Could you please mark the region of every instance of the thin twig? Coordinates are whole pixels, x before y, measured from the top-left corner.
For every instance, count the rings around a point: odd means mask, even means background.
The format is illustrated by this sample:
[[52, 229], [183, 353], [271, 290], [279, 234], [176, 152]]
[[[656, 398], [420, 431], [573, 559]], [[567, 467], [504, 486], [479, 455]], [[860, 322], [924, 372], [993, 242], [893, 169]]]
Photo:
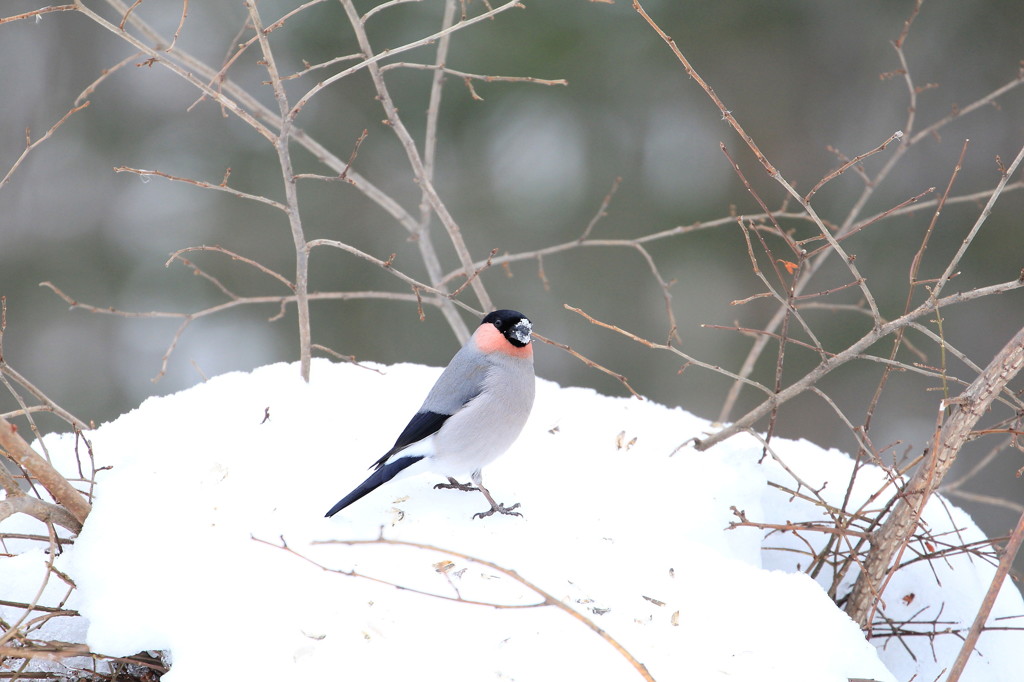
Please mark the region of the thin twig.
[[[684, 359], [688, 364], [704, 368], [735, 380], [741, 381], [771, 396], [772, 392], [769, 388], [753, 380], [741, 378], [737, 375], [719, 366], [703, 362], [681, 351], [670, 344], [664, 344], [650, 341], [617, 326], [599, 320], [580, 309], [564, 304], [564, 308], [579, 315], [591, 323], [622, 335], [653, 350], [666, 350]], [[619, 378], [621, 375], [598, 366], [598, 368], [614, 377]], [[640, 396], [627, 384], [627, 388], [636, 396]], [[583, 360], [589, 365], [595, 364], [588, 360]]]
[[469, 73], [438, 64], [425, 64], [409, 62], [397, 62], [382, 66], [380, 70], [384, 72], [395, 69], [405, 69], [416, 70], [439, 71], [445, 74], [468, 80], [477, 80], [489, 83], [496, 82], [525, 83], [549, 86], [557, 85], [568, 86], [568, 81], [564, 79], [545, 79], [527, 76], [498, 76]]
[[[276, 137], [261, 121], [262, 116], [252, 114], [223, 92], [215, 89], [201, 80], [195, 72], [211, 74], [211, 70], [198, 60], [192, 60], [188, 55], [184, 55], [177, 49], [173, 55], [169, 55], [158, 48], [149, 45], [129, 32], [123, 30], [84, 4], [78, 3], [75, 8], [93, 22], [118, 36], [131, 45], [138, 51], [171, 71], [204, 93], [224, 108], [239, 118], [270, 142], [274, 142]], [[154, 43], [165, 45], [170, 41], [162, 41], [150, 28], [146, 33], [150, 33]], [[138, 19], [133, 14], [130, 19], [132, 23]], [[182, 59], [184, 63], [179, 63], [177, 59]]]
[[[361, 49], [368, 58], [365, 62], [391, 128], [399, 139], [415, 176], [426, 199], [446, 230], [467, 277], [472, 277], [473, 261], [459, 227], [436, 191], [432, 180], [423, 164], [423, 159], [411, 135], [405, 126], [391, 97], [390, 92], [383, 78], [378, 60], [372, 57], [374, 53], [364, 26], [351, 0], [341, 0]], [[482, 308], [486, 310], [494, 309], [491, 300], [480, 279], [473, 279], [471, 286]], [[457, 27], [467, 25], [472, 19], [452, 25], [449, 32]], [[436, 36], [444, 34], [442, 29]], [[386, 55], [386, 51], [377, 56]]]
[[362, 22], [366, 23], [373, 15], [400, 4], [403, 4], [411, 2], [419, 2], [422, 0], [389, 0], [387, 1], [375, 6], [368, 10], [362, 17]]
[[[39, 285], [51, 290], [71, 307], [95, 313], [127, 318], [151, 318], [178, 319], [180, 323], [162, 357], [160, 370], [150, 381], [157, 382], [166, 374], [170, 358], [183, 335], [193, 321], [237, 307], [253, 305], [275, 305], [282, 310], [284, 305], [296, 303], [296, 295], [278, 296], [258, 296], [240, 297], [191, 313], [156, 311], [139, 312], [131, 311], [124, 311], [106, 306], [97, 306], [81, 302], [68, 295], [51, 282], [46, 281]], [[386, 300], [416, 303], [420, 305], [425, 302], [436, 307], [440, 305], [440, 299], [431, 298], [424, 301], [415, 293], [405, 293], [363, 290], [352, 292], [312, 292], [308, 294], [308, 301], [326, 300], [339, 301], [364, 300]], [[481, 314], [460, 302], [456, 302], [477, 315]]]
[[[426, 45], [431, 44], [444, 36], [493, 17], [509, 9], [522, 6], [519, 0], [508, 0], [510, 1], [472, 18], [465, 19], [423, 38], [395, 48], [387, 49], [375, 54], [371, 51], [364, 50], [364, 60], [318, 83], [300, 98], [296, 102], [289, 114], [289, 118], [294, 119], [312, 98], [316, 96], [320, 91], [338, 81], [362, 69], [375, 64], [386, 58]], [[353, 26], [363, 26], [363, 20], [357, 14], [351, 15], [354, 19]]]
[[479, 311], [453, 298], [451, 294], [414, 279], [393, 267], [394, 254], [387, 260], [382, 260], [346, 243], [337, 240], [323, 239], [313, 239], [306, 244], [307, 251], [311, 252], [314, 248], [322, 246], [330, 247], [345, 251], [362, 259], [374, 264], [396, 276], [397, 278], [418, 290], [429, 293], [441, 299], [451, 300], [456, 304], [475, 314], [481, 314]]
[[[168, 267], [176, 260], [180, 260], [188, 265], [190, 263], [182, 257], [183, 254], [198, 251], [205, 251], [225, 254], [233, 260], [245, 263], [275, 279], [294, 292], [296, 288], [294, 284], [285, 277], [250, 258], [241, 255], [220, 246], [212, 245], [203, 245], [183, 248], [173, 252], [163, 266]], [[238, 298], [226, 290], [218, 280], [210, 280], [232, 298]]]
[[936, 428], [927, 466], [920, 467], [908, 484], [880, 530], [872, 541], [872, 548], [865, 561], [865, 565], [853, 588], [847, 606], [847, 613], [864, 628], [871, 623], [871, 616], [896, 568], [890, 568], [894, 555], [897, 564], [930, 495], [941, 483], [978, 420], [995, 398], [1024, 365], [1024, 328], [1022, 328], [993, 359], [978, 378], [955, 401], [942, 401], [938, 411], [938, 419], [942, 420], [945, 407], [956, 407], [940, 426]]
[[300, 373], [303, 379], [308, 382], [310, 377], [311, 355], [311, 337], [308, 289], [308, 269], [309, 255], [300, 214], [296, 183], [290, 154], [291, 132], [291, 119], [288, 115], [290, 108], [288, 97], [280, 78], [275, 59], [254, 0], [249, 0], [245, 3], [260, 44], [263, 59], [278, 105], [282, 123], [274, 145], [277, 154], [285, 191], [288, 221], [293, 243], [295, 259], [295, 293], [299, 339]]
[[582, 243], [587, 240], [597, 223], [603, 218], [607, 216], [607, 212], [613, 197], [617, 191], [622, 181], [622, 177], [615, 177], [609, 190], [605, 195], [597, 211], [588, 223], [583, 232], [577, 241]]
[[1024, 539], [1024, 514], [1023, 512], [1002, 553], [997, 569], [958, 655], [947, 677], [946, 682], [958, 682], [967, 663], [973, 652], [993, 606], [1019, 550]]
[[68, 5], [50, 6], [18, 14], [5, 17], [0, 17], [0, 25], [7, 23], [30, 18], [37, 18], [47, 13], [66, 11], [74, 11], [78, 9], [76, 4], [66, 4]]
[[932, 287], [930, 295], [933, 299], [939, 296], [942, 289], [954, 275], [964, 254], [991, 213], [993, 207], [1009, 181], [1010, 177], [1014, 174], [1024, 158], [1024, 146], [1022, 146], [1014, 159], [1002, 174], [1001, 178], [969, 232], [964, 238], [956, 253], [951, 259], [945, 270]]
[[589, 367], [597, 370], [617, 380], [629, 391], [632, 396], [642, 400], [643, 396], [634, 389], [630, 384], [626, 376], [605, 367], [583, 355], [568, 345], [547, 338], [533, 331], [533, 336], [538, 340], [561, 349], [582, 362]]
[[866, 334], [842, 351], [824, 361], [801, 378], [759, 405], [742, 417], [711, 436], [698, 442], [697, 446], [701, 451], [709, 448], [753, 424], [766, 415], [775, 407], [791, 399], [838, 367], [857, 357], [872, 344], [923, 316], [931, 313], [938, 308], [1015, 290], [1024, 286], [1024, 282], [1019, 279], [951, 295], [938, 300], [930, 299], [907, 314], [873, 328]]
[[269, 205], [287, 214], [288, 208], [283, 204], [261, 195], [254, 195], [231, 188], [224, 183], [216, 184], [185, 177], [175, 176], [161, 171], [140, 169], [124, 166], [116, 166], [113, 170], [118, 173], [126, 172], [135, 174], [144, 177], [154, 176], [164, 178], [176, 182], [186, 183], [200, 188], [224, 192], [237, 197]]
[[293, 550], [282, 540], [280, 545], [256, 538], [255, 541], [286, 551], [325, 571], [372, 580], [403, 590], [447, 600], [461, 603], [501, 608], [535, 608], [541, 606], [553, 606], [585, 625], [603, 639], [625, 658], [643, 679], [654, 682], [653, 678], [645, 666], [640, 662], [620, 643], [602, 628], [598, 627], [594, 622], [545, 590], [512, 570], [490, 561], [460, 552], [422, 543], [386, 539], [382, 537], [374, 540], [337, 540], [315, 541], [313, 545], [333, 545], [337, 544], [351, 546], [374, 545], [387, 545], [413, 548], [456, 557], [465, 561], [481, 565], [506, 576], [540, 596], [543, 601], [538, 603], [522, 605], [509, 605], [472, 601], [459, 596], [453, 597], [427, 592], [356, 572], [329, 568]]
[[[904, 310], [904, 314], [910, 311], [916, 288], [918, 284], [918, 275], [920, 266], [931, 235], [937, 223], [943, 207], [962, 166], [969, 140], [965, 140], [958, 160], [954, 168], [944, 193], [939, 198], [935, 211], [919, 247], [912, 260], [909, 273], [908, 290]], [[873, 415], [892, 371], [892, 365], [885, 368], [867, 408], [863, 425], [863, 429], [866, 433], [870, 428]], [[892, 348], [889, 357], [890, 361], [895, 361], [907, 328], [900, 328], [894, 335]], [[907, 29], [911, 20], [908, 19]]]
[[34, 141], [31, 140], [30, 131], [26, 129], [26, 144], [25, 148], [5, 175], [0, 181], [0, 190], [9, 182], [11, 177], [29, 154], [41, 144], [50, 138], [58, 128], [64, 124], [72, 115], [88, 107], [90, 103], [87, 101], [79, 105], [75, 106], [71, 109], [58, 121], [52, 126], [40, 137]]
[[182, 0], [182, 11], [179, 23], [172, 37], [171, 44], [164, 50], [167, 52], [171, 52], [174, 48], [183, 28], [188, 12], [189, 0]]
[[100, 75], [81, 92], [74, 100], [74, 105], [78, 106], [84, 103], [104, 81], [128, 65], [137, 62], [141, 54], [137, 52], [129, 55], [113, 66], [102, 70]]
[[716, 105], [722, 116], [744, 141], [767, 172], [772, 177], [776, 177], [778, 172], [761, 151], [749, 134], [744, 130], [737, 120], [711, 87], [703, 80], [680, 50], [674, 40], [660, 28], [647, 13], [638, 0], [632, 0], [632, 6], [670, 48], [683, 67], [687, 75], [695, 81], [700, 86]]
[[818, 190], [830, 181], [842, 174], [851, 167], [855, 166], [868, 157], [878, 153], [884, 150], [894, 141], [898, 142], [902, 139], [904, 135], [902, 131], [896, 131], [885, 141], [873, 149], [869, 151], [859, 155], [845, 163], [822, 178], [803, 198], [805, 202], [808, 202]]
[[[448, 286], [443, 280], [443, 269], [431, 236], [432, 209], [427, 185], [423, 185], [420, 194], [419, 219], [411, 232], [427, 271], [429, 279], [435, 288], [445, 290]], [[423, 140], [423, 173], [430, 183], [434, 182], [438, 137], [445, 73], [438, 69], [432, 75]], [[440, 309], [460, 345], [468, 340], [470, 332], [465, 322], [451, 303], [445, 300]], [[447, 62], [453, 34], [448, 32], [438, 40], [434, 60], [436, 66], [442, 66]], [[455, 24], [456, 0], [446, 0], [441, 22], [441, 31], [446, 30]], [[488, 264], [493, 256], [493, 251], [488, 260]], [[363, 18], [364, 25], [368, 15]]]

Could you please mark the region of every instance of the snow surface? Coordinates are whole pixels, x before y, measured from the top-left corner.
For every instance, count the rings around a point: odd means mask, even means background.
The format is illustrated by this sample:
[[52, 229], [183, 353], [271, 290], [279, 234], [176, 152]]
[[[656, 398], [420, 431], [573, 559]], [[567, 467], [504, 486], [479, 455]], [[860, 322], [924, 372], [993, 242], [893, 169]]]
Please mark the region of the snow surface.
[[[164, 682], [236, 679], [419, 680], [630, 680], [642, 678], [620, 651], [572, 615], [552, 605], [516, 608], [545, 601], [516, 575], [584, 616], [643, 664], [656, 680], [838, 682], [858, 678], [888, 682], [935, 679], [956, 655], [961, 639], [951, 635], [909, 638], [876, 648], [827, 596], [821, 586], [797, 567], [806, 555], [769, 548], [805, 548], [797, 538], [746, 528], [726, 530], [736, 506], [751, 519], [773, 523], [822, 518], [816, 507], [767, 485], [771, 480], [793, 488], [793, 479], [749, 436], [733, 438], [705, 453], [677, 446], [711, 427], [683, 410], [539, 381], [534, 413], [514, 449], [485, 470], [485, 483], [500, 502], [521, 502], [523, 517], [470, 518], [488, 505], [479, 493], [434, 489], [430, 474], [394, 481], [328, 520], [325, 511], [366, 476], [366, 468], [388, 449], [441, 370], [412, 365], [362, 367], [317, 360], [307, 385], [291, 363], [217, 377], [178, 394], [146, 400], [139, 408], [90, 433], [99, 473], [94, 508], [78, 540], [55, 561], [77, 583], [67, 603], [86, 618], [51, 618], [34, 637], [87, 642], [92, 650], [114, 655], [169, 649], [173, 665]], [[958, 555], [945, 561], [919, 562], [901, 570], [885, 592], [889, 617], [970, 624], [995, 569], [984, 560]], [[840, 504], [853, 465], [847, 455], [802, 441], [772, 440], [782, 460], [794, 471], [832, 504]], [[1021, 631], [985, 632], [963, 679], [993, 682], [1020, 680]], [[38, 592], [49, 556], [28, 544], [21, 555], [0, 559], [0, 599], [29, 602]], [[983, 538], [968, 516], [939, 498], [924, 514], [935, 534], [960, 527], [957, 544]], [[49, 454], [68, 471], [76, 470], [73, 435], [47, 436]], [[1021, 595], [1007, 582], [991, 618], [1024, 614]], [[859, 474], [853, 500], [864, 499], [886, 485], [881, 470], [869, 468]], [[39, 532], [39, 522], [20, 515], [0, 522], [0, 532]], [[57, 602], [69, 592], [67, 585], [51, 577], [40, 603]], [[11, 623], [22, 611], [0, 607], [0, 617]]]

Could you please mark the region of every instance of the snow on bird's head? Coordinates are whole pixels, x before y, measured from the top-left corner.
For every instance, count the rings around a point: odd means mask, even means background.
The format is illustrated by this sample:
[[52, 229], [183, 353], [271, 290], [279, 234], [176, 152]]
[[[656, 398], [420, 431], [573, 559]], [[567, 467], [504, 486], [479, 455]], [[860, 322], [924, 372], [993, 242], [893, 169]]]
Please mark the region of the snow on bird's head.
[[504, 332], [505, 336], [512, 342], [519, 345], [524, 346], [531, 342], [532, 322], [525, 317]]

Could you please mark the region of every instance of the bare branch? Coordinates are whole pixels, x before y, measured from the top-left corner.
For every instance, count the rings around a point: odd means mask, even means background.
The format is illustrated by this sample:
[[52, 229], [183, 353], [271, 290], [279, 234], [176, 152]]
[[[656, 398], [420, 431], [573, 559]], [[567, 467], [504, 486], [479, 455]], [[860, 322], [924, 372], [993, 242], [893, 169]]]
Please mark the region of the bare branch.
[[632, 6], [670, 48], [683, 67], [687, 75], [697, 82], [717, 107], [722, 116], [744, 141], [767, 172], [772, 177], [776, 177], [778, 172], [761, 151], [749, 134], [747, 134], [740, 124], [711, 87], [703, 80], [680, 50], [674, 40], [659, 27], [643, 8], [638, 0], [633, 0]]
[[125, 172], [136, 174], [143, 177], [154, 176], [161, 177], [172, 181], [186, 183], [200, 188], [224, 192], [237, 197], [268, 205], [288, 214], [288, 209], [285, 205], [261, 195], [254, 195], [228, 187], [225, 182], [217, 184], [172, 175], [156, 170], [146, 170], [117, 165], [113, 170], [118, 173]]
[[410, 62], [397, 62], [382, 66], [380, 71], [384, 72], [395, 69], [423, 70], [440, 72], [467, 80], [477, 80], [489, 83], [495, 82], [526, 83], [550, 86], [556, 85], [567, 86], [569, 81], [562, 79], [545, 79], [527, 76], [498, 76], [469, 73], [438, 64], [425, 64]]
[[923, 316], [943, 307], [1021, 288], [1024, 284], [1020, 279], [948, 296], [938, 300], [931, 299], [923, 303], [909, 313], [889, 322], [884, 323], [874, 328], [847, 348], [822, 362], [802, 378], [768, 399], [742, 417], [713, 435], [698, 442], [698, 449], [705, 450], [746, 428], [751, 426], [777, 406], [800, 394], [805, 388], [816, 383], [821, 377], [858, 356], [872, 344]]
[[[446, 285], [442, 278], [443, 269], [430, 235], [432, 212], [430, 199], [427, 194], [429, 184], [433, 182], [437, 152], [437, 138], [445, 73], [437, 69], [432, 76], [423, 141], [423, 172], [429, 182], [421, 188], [421, 195], [418, 221], [411, 229], [411, 234], [414, 238], [427, 271], [429, 279], [436, 288], [444, 290]], [[470, 332], [464, 321], [452, 304], [445, 302], [440, 309], [460, 344], [464, 344], [468, 340]], [[434, 64], [442, 67], [447, 61], [453, 33], [447, 33], [437, 41]], [[449, 29], [455, 23], [456, 0], [446, 0], [441, 23], [441, 30]], [[493, 250], [488, 259], [488, 267], [493, 256]]]
[[0, 416], [0, 447], [5, 455], [28, 472], [32, 476], [41, 483], [57, 502], [67, 509], [79, 524], [83, 523], [91, 510], [91, 506], [77, 490], [41, 456], [34, 451], [18, 432], [16, 426]]
[[[222, 253], [229, 256], [233, 260], [245, 263], [277, 280], [294, 292], [296, 288], [294, 283], [278, 273], [251, 259], [219, 246], [209, 246], [203, 245], [183, 248], [172, 253], [163, 266], [168, 267], [176, 260], [180, 260], [187, 265], [191, 265], [187, 259], [182, 258], [182, 254], [198, 251], [206, 251]], [[223, 292], [233, 298], [239, 298], [225, 289], [218, 280], [211, 279]]]
[[[19, 490], [14, 493], [8, 491], [5, 499], [0, 500], [0, 521], [17, 513], [23, 513], [37, 519], [43, 523], [50, 523], [63, 527], [75, 534], [81, 531], [82, 525], [68, 510], [61, 506], [38, 499], [25, 494]], [[0, 464], [0, 478], [9, 476]]]
[[282, 174], [286, 199], [288, 220], [295, 253], [295, 290], [299, 338], [300, 373], [305, 381], [309, 381], [311, 358], [311, 337], [308, 292], [308, 263], [309, 257], [299, 209], [297, 191], [290, 151], [292, 118], [288, 114], [290, 107], [287, 94], [281, 81], [267, 34], [269, 30], [263, 28], [260, 15], [254, 0], [247, 0], [246, 6], [260, 44], [264, 65], [268, 73], [281, 116], [281, 126], [274, 144]]
[[170, 45], [166, 48], [165, 52], [171, 52], [174, 48], [180, 35], [186, 19], [187, 18], [188, 10], [189, 0], [182, 0], [182, 12], [180, 20], [171, 41]]
[[[611, 330], [647, 347], [654, 350], [666, 350], [682, 358], [689, 364], [713, 371], [756, 388], [771, 396], [772, 391], [758, 382], [740, 377], [719, 366], [706, 363], [691, 356], [668, 344], [663, 344], [650, 341], [614, 325], [598, 320], [580, 309], [564, 304], [564, 308], [581, 316], [592, 324]], [[621, 375], [598, 366], [597, 368], [604, 372], [625, 382]], [[637, 397], [641, 396], [626, 384], [627, 388]], [[593, 366], [590, 360], [584, 360], [588, 365]], [[561, 344], [554, 344], [561, 347]], [[564, 349], [572, 351], [566, 347]]]
[[369, 10], [361, 17], [364, 24], [375, 14], [398, 5], [413, 2], [421, 2], [421, 0], [389, 0], [387, 1], [375, 6]]
[[7, 23], [30, 18], [37, 18], [45, 14], [53, 12], [72, 11], [77, 10], [76, 4], [68, 4], [66, 5], [50, 6], [6, 17], [0, 17], [0, 25]]
[[[270, 142], [274, 143], [276, 136], [260, 121], [259, 112], [254, 116], [228, 96], [202, 81], [195, 73], [211, 73], [210, 69], [200, 62], [192, 59], [175, 49], [174, 55], [169, 55], [159, 48], [151, 47], [128, 32], [121, 29], [82, 3], [75, 6], [77, 10], [99, 26], [117, 35], [131, 45], [138, 51], [171, 71], [201, 91], [224, 108], [239, 118]], [[162, 41], [156, 33], [143, 25], [145, 32], [150, 35], [155, 43], [166, 44], [170, 41]], [[133, 14], [129, 20], [136, 23], [136, 18]], [[177, 58], [183, 59], [183, 63], [179, 64]]]
[[30, 131], [26, 130], [26, 146], [18, 158], [5, 175], [0, 181], [0, 190], [9, 182], [11, 177], [30, 153], [42, 143], [51, 137], [55, 131], [69, 119], [74, 114], [88, 107], [90, 103], [87, 101], [79, 105], [75, 106], [71, 109], [56, 123], [44, 133], [41, 137], [34, 141], [31, 140]]
[[[385, 58], [400, 54], [419, 47], [433, 43], [442, 37], [492, 17], [514, 7], [523, 7], [519, 0], [512, 0], [472, 18], [465, 19], [435, 33], [420, 39], [395, 48], [388, 49], [376, 54], [369, 50], [363, 49], [365, 60], [318, 83], [297, 101], [288, 116], [292, 119], [296, 118], [307, 103], [323, 89], [343, 78], [371, 65], [376, 64]], [[353, 27], [363, 25], [365, 18], [360, 18], [357, 13], [349, 16], [354, 18]]]
[[[369, 59], [374, 53], [363, 25], [351, 0], [340, 0], [352, 25], [361, 49], [368, 58], [365, 62], [391, 127], [401, 143], [425, 198], [446, 229], [467, 277], [472, 277], [473, 260], [462, 236], [461, 230], [438, 195], [414, 141], [401, 119], [391, 97], [376, 59]], [[472, 279], [472, 287], [482, 309], [493, 310], [493, 304], [480, 279]], [[486, 13], [471, 20], [463, 21], [453, 25], [449, 30], [454, 30], [491, 13]], [[426, 235], [416, 235], [421, 239], [427, 239]], [[501, 7], [509, 7], [514, 3], [510, 3]], [[445, 34], [442, 30], [437, 36]]]
[[1024, 514], [1023, 512], [1002, 553], [997, 569], [986, 594], [947, 678], [947, 682], [958, 682], [967, 663], [975, 647], [993, 606], [1013, 563], [1024, 540]]
[[980, 417], [1003, 388], [1024, 366], [1024, 328], [1022, 328], [995, 357], [985, 370], [956, 400], [942, 402], [938, 412], [940, 421], [947, 406], [954, 410], [936, 430], [927, 465], [920, 467], [907, 485], [881, 529], [872, 540], [872, 549], [866, 558], [864, 568], [855, 584], [847, 605], [847, 613], [864, 628], [871, 622], [871, 615], [885, 587], [895, 570], [889, 565], [895, 555], [897, 563], [932, 492], [939, 486]]
[[141, 53], [136, 52], [129, 55], [113, 66], [102, 71], [100, 76], [91, 83], [75, 98], [74, 105], [78, 106], [84, 103], [105, 80], [126, 66], [135, 62], [140, 58]]
[[393, 267], [394, 254], [386, 261], [377, 258], [351, 245], [336, 240], [322, 239], [309, 240], [306, 246], [308, 252], [320, 246], [326, 246], [345, 251], [371, 263], [391, 273], [414, 288], [434, 295], [442, 299], [452, 300], [461, 307], [478, 315], [483, 313], [453, 298], [452, 294], [416, 280]]
[[[421, 543], [386, 539], [382, 537], [375, 540], [337, 540], [315, 541], [314, 545], [324, 545], [337, 544], [352, 546], [380, 544], [415, 548], [456, 557], [465, 561], [485, 566], [517, 582], [541, 597], [543, 601], [538, 604], [530, 604], [513, 608], [530, 608], [540, 606], [553, 606], [584, 624], [603, 639], [625, 658], [643, 679], [655, 682], [646, 667], [632, 656], [627, 649], [603, 629], [599, 627], [591, 620], [537, 585], [519, 575], [517, 572], [490, 561], [460, 552]], [[424, 592], [354, 572], [328, 568], [290, 549], [284, 541], [279, 545], [254, 538], [258, 542], [287, 551], [302, 559], [327, 571], [374, 580], [401, 589], [439, 598], [463, 603], [505, 608], [510, 606], [470, 601], [458, 596], [454, 597]]]
[[604, 197], [597, 211], [585, 228], [583, 232], [577, 241], [582, 243], [587, 240], [597, 223], [603, 218], [607, 216], [607, 211], [614, 195], [617, 191], [622, 181], [622, 177], [616, 177], [613, 181], [611, 187]]
[[[73, 308], [79, 308], [89, 312], [127, 318], [150, 318], [177, 319], [181, 321], [161, 359], [161, 369], [150, 381], [157, 382], [166, 374], [169, 361], [180, 339], [193, 321], [237, 307], [253, 305], [275, 305], [282, 310], [285, 305], [295, 303], [297, 299], [296, 295], [235, 297], [226, 302], [191, 313], [156, 311], [139, 312], [118, 310], [114, 308], [97, 306], [81, 302], [68, 295], [51, 282], [46, 281], [39, 285], [51, 290]], [[308, 300], [332, 300], [337, 301], [360, 300], [389, 300], [416, 303], [420, 306], [424, 301], [415, 293], [408, 294], [365, 290], [353, 292], [313, 292], [308, 294]], [[424, 302], [436, 307], [440, 305], [440, 300], [432, 298]], [[459, 302], [455, 302], [479, 315], [480, 313]]]
[[904, 135], [902, 131], [896, 131], [885, 141], [875, 148], [869, 151], [859, 155], [847, 162], [821, 179], [803, 198], [805, 202], [808, 202], [818, 190], [830, 181], [842, 174], [851, 167], [853, 167], [860, 163], [863, 159], [885, 150], [892, 142], [901, 140]]
[[1024, 159], [1024, 147], [1023, 145], [1008, 168], [1007, 167], [995, 189], [990, 196], [983, 209], [945, 270], [931, 290], [931, 298], [937, 297], [947, 282], [953, 277], [954, 273], [967, 249], [990, 214], [994, 205], [1005, 188], [1010, 178]]
[[605, 374], [617, 380], [629, 391], [632, 396], [642, 400], [643, 396], [634, 389], [629, 383], [628, 379], [625, 375], [618, 373], [603, 366], [588, 358], [577, 351], [570, 346], [547, 338], [535, 332], [534, 331], [533, 336], [540, 341], [561, 349], [582, 362], [587, 366]]

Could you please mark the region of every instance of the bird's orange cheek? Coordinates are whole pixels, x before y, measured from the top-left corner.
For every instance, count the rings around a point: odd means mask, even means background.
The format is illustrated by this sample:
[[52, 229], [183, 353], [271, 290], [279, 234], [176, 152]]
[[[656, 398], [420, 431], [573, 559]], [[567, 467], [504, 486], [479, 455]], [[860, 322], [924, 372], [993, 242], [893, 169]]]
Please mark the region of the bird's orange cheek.
[[513, 346], [502, 334], [497, 328], [490, 324], [480, 326], [473, 336], [477, 349], [483, 353], [502, 353], [513, 357], [528, 358], [532, 356], [532, 343], [522, 347]]

